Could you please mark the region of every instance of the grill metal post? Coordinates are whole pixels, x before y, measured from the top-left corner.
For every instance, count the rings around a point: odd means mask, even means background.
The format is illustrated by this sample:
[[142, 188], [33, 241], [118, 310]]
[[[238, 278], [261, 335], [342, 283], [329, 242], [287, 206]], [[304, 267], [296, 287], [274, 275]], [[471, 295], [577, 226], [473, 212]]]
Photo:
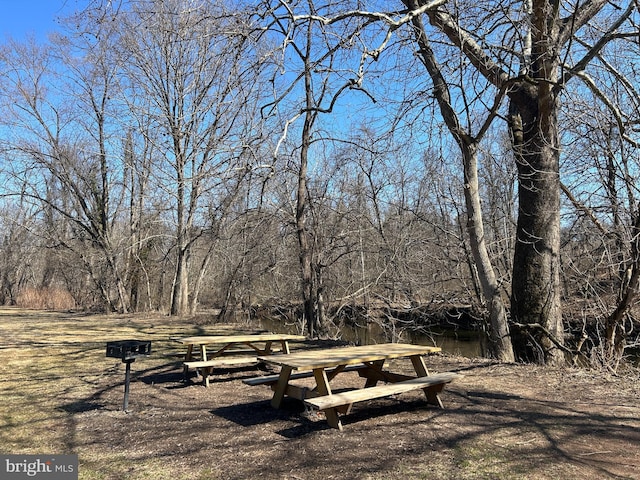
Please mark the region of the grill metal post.
[[123, 411], [127, 412], [128, 410], [129, 395], [130, 387], [130, 377], [131, 365], [135, 360], [135, 358], [131, 358], [126, 360], [125, 361], [126, 365], [125, 378], [125, 385], [123, 405]]
[[128, 408], [130, 387], [131, 365], [138, 356], [148, 356], [151, 352], [151, 341], [129, 340], [120, 341], [108, 342], [106, 352], [107, 357], [121, 358], [122, 362], [126, 364], [125, 377], [125, 384], [123, 404], [123, 411], [127, 412]]

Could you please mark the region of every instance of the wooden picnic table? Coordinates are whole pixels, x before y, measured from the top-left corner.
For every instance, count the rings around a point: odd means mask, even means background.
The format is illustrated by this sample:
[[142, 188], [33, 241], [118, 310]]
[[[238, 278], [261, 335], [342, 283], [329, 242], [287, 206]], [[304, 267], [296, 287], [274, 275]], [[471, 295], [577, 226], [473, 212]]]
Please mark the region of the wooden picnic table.
[[[218, 366], [254, 363], [258, 361], [257, 355], [267, 356], [274, 353], [274, 344], [279, 347], [281, 352], [286, 354], [290, 352], [288, 341], [304, 341], [306, 337], [299, 335], [266, 333], [268, 334], [217, 335], [204, 335], [179, 338], [174, 340], [187, 346], [184, 362], [184, 368], [185, 378], [188, 378], [188, 371], [190, 367], [201, 371], [204, 385], [209, 387], [209, 377], [214, 367]], [[249, 347], [248, 352], [254, 356], [246, 356], [247, 350], [239, 350], [238, 347]], [[207, 347], [214, 347], [208, 352]], [[199, 353], [199, 359], [195, 357]], [[244, 353], [244, 356], [237, 356]]]
[[[280, 373], [276, 375], [246, 379], [245, 383], [251, 385], [268, 384], [275, 390], [270, 404], [275, 408], [279, 408], [285, 395], [302, 400], [308, 406], [324, 411], [330, 426], [342, 430], [342, 424], [338, 415], [349, 413], [353, 403], [392, 395], [418, 389], [424, 390], [428, 403], [444, 408], [438, 394], [444, 386], [459, 375], [451, 372], [430, 375], [422, 356], [442, 351], [439, 347], [394, 343], [372, 345], [306, 350], [284, 355], [275, 355], [259, 357], [260, 361], [280, 367]], [[332, 392], [330, 381], [340, 373], [355, 370], [362, 377], [366, 379], [363, 388], [336, 393]], [[383, 369], [386, 361], [399, 358], [409, 358], [413, 366], [416, 376], [390, 372]], [[313, 377], [317, 385], [313, 388], [307, 388], [294, 384], [295, 380], [307, 377]], [[387, 384], [376, 385], [381, 381]]]

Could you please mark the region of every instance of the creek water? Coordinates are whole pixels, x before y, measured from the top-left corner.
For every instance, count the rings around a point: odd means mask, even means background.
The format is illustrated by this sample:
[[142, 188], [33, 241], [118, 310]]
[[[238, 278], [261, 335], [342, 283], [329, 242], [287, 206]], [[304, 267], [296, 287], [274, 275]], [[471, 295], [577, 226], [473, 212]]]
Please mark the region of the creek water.
[[[482, 357], [482, 346], [479, 332], [455, 330], [443, 330], [426, 332], [406, 330], [394, 331], [382, 327], [376, 323], [371, 323], [365, 326], [343, 326], [340, 330], [340, 339], [359, 345], [365, 345], [390, 342], [402, 342], [414, 344], [429, 345], [440, 347], [444, 353], [458, 355], [470, 358]], [[262, 318], [261, 327], [267, 330], [285, 333], [300, 334], [300, 325], [284, 325], [279, 320]]]
[[[365, 326], [345, 326], [341, 327], [338, 338], [357, 345], [363, 345], [392, 342], [402, 342], [414, 344], [429, 345], [440, 347], [444, 353], [472, 358], [483, 357], [483, 347], [481, 339], [481, 333], [475, 331], [447, 329], [433, 329], [428, 332], [407, 330], [395, 331], [389, 328], [384, 328], [376, 323], [371, 323]], [[259, 321], [262, 329], [282, 333], [301, 334], [301, 325], [295, 324], [283, 324], [281, 320], [264, 318]], [[640, 367], [640, 347], [636, 347], [627, 351], [627, 361], [636, 367]]]

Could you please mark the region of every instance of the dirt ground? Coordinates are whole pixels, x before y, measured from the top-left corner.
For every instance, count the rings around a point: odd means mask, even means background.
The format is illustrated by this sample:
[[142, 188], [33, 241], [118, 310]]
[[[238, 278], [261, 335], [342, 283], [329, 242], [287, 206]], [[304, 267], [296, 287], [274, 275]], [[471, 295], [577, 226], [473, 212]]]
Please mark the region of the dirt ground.
[[[166, 318], [42, 316], [0, 311], [1, 356], [0, 375], [0, 451], [7, 453], [78, 453], [81, 479], [305, 479], [640, 479], [640, 376], [633, 369], [623, 376], [570, 368], [545, 368], [529, 365], [499, 364], [487, 360], [435, 354], [427, 359], [431, 372], [455, 371], [464, 375], [442, 392], [444, 411], [426, 404], [422, 392], [405, 393], [397, 397], [357, 404], [351, 414], [343, 417], [344, 432], [328, 428], [322, 414], [304, 411], [300, 403], [289, 399], [279, 411], [270, 407], [271, 390], [265, 386], [247, 386], [240, 380], [267, 373], [266, 368], [251, 366], [216, 370], [209, 389], [193, 381], [183, 382], [179, 346], [169, 338], [176, 335], [233, 331], [238, 326], [179, 324]], [[118, 360], [104, 358], [104, 337], [121, 339], [133, 336], [153, 340], [153, 355], [133, 362], [129, 412], [122, 412], [124, 367]], [[362, 379], [354, 372], [337, 376], [335, 387], [361, 386]], [[410, 371], [411, 365], [396, 360], [389, 366], [397, 371]], [[291, 348], [309, 348], [302, 343]]]

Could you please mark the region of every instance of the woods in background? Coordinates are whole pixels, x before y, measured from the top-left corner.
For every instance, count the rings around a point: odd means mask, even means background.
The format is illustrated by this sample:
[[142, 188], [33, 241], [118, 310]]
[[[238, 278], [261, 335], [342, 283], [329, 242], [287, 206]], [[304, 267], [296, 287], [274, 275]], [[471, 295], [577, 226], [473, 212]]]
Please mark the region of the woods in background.
[[345, 306], [391, 312], [427, 305], [469, 305], [485, 323], [489, 355], [499, 359], [561, 364], [569, 354], [617, 370], [626, 350], [637, 344], [635, 309], [640, 278], [638, 183], [640, 100], [637, 68], [639, 12], [634, 2], [616, 5], [598, 0], [583, 3], [403, 1], [391, 6], [388, 2], [212, 2], [201, 0], [94, 1], [66, 21], [66, 29], [45, 44], [5, 42], [0, 53], [0, 118], [1, 186], [0, 301], [14, 305], [22, 299], [65, 298], [55, 305], [123, 312], [158, 310], [175, 315], [194, 314], [200, 306], [220, 308], [222, 318], [251, 305], [300, 303], [301, 320], [309, 336], [323, 335]]

